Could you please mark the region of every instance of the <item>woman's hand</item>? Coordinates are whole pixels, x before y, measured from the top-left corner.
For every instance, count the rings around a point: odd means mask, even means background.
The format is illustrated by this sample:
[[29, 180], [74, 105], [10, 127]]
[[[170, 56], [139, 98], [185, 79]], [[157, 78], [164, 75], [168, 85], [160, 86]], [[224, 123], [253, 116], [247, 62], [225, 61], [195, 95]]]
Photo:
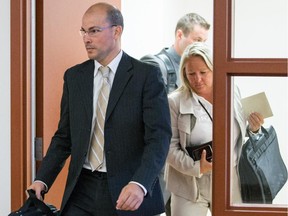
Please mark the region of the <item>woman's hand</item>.
[[206, 150], [203, 150], [201, 155], [200, 164], [200, 173], [202, 174], [212, 171], [212, 162], [207, 161], [206, 158]]

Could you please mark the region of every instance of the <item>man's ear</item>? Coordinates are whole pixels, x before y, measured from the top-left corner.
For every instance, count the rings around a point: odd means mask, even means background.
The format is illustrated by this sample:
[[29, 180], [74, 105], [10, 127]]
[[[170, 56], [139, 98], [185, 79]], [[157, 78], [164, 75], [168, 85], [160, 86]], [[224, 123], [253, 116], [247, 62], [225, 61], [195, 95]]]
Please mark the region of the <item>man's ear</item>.
[[180, 29], [179, 28], [176, 32], [176, 36], [175, 34], [176, 38], [181, 39], [183, 36], [184, 35], [182, 30]]
[[122, 26], [118, 25], [112, 28], [115, 28], [114, 33], [115, 31], [115, 36], [118, 37], [120, 37], [122, 34], [123, 30]]

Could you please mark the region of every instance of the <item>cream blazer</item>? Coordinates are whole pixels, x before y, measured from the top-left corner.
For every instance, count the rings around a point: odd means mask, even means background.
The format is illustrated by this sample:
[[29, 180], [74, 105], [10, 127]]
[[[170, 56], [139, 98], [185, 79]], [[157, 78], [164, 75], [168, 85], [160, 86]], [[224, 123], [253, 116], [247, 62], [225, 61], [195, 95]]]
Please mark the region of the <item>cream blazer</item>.
[[166, 182], [166, 186], [169, 191], [177, 195], [194, 202], [196, 201], [199, 195], [199, 191], [197, 185], [196, 177], [201, 177], [200, 170], [200, 161], [194, 161], [188, 154], [185, 148], [190, 142], [190, 134], [195, 125], [196, 119], [193, 113], [193, 107], [191, 97], [192, 97], [191, 92], [177, 91], [171, 93], [168, 97], [171, 117], [172, 137], [170, 144], [169, 152], [166, 160], [165, 173], [164, 178]]

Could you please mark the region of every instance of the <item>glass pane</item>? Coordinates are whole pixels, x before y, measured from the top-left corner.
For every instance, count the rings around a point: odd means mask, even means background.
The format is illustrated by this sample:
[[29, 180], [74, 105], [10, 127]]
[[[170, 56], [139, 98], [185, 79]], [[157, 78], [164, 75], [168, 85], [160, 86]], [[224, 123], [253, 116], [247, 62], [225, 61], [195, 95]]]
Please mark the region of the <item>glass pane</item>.
[[232, 27], [232, 42], [232, 57], [237, 58], [288, 58], [288, 16], [287, 18], [288, 10], [288, 1], [286, 0], [244, 0], [234, 0], [234, 18], [234, 23]]
[[[271, 125], [275, 129], [278, 139], [280, 153], [284, 163], [284, 167], [288, 168], [288, 135], [287, 131], [288, 125], [288, 78], [284, 77], [234, 76], [232, 79], [231, 118], [231, 193], [231, 205], [261, 203], [257, 197], [262, 194], [257, 191], [257, 184], [251, 183], [252, 175], [249, 171], [249, 165], [244, 167], [239, 164], [239, 159], [244, 156], [245, 149], [244, 144], [248, 138], [246, 130], [248, 122], [246, 116], [255, 111], [260, 113], [265, 117], [263, 127], [267, 130]], [[266, 196], [266, 203], [279, 207], [279, 205], [287, 207], [288, 203], [287, 195], [288, 193], [288, 182], [284, 183], [279, 192], [275, 193], [274, 186], [281, 183], [285, 176], [285, 172], [280, 172], [266, 177], [272, 193], [276, 195], [271, 204], [267, 195], [269, 188], [264, 189]], [[260, 178], [264, 179], [265, 174], [267, 174], [266, 170], [277, 170], [280, 166], [274, 161], [280, 157], [269, 159], [268, 163], [264, 162], [270, 157], [261, 158], [259, 151], [265, 151], [270, 153], [270, 150], [265, 150], [263, 146], [261, 147], [255, 144], [254, 149], [249, 149], [248, 156], [257, 168]], [[243, 193], [246, 191], [242, 189], [242, 197], [240, 190], [240, 182], [249, 181], [248, 186], [252, 186], [252, 191], [248, 200], [243, 202]], [[250, 139], [260, 139], [265, 133], [265, 129], [259, 133], [251, 134]], [[272, 113], [265, 109], [265, 97], [271, 109]], [[239, 169], [247, 171], [239, 180]], [[263, 169], [262, 164], [266, 164]]]

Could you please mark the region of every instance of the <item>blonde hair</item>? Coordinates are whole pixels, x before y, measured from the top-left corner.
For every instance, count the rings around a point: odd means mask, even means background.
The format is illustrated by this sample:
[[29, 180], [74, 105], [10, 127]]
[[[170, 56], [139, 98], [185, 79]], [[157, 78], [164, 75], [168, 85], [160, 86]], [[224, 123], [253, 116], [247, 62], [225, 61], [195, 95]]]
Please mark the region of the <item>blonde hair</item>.
[[179, 70], [180, 74], [181, 83], [180, 87], [175, 91], [190, 91], [191, 89], [189, 82], [186, 76], [185, 67], [185, 65], [188, 60], [191, 56], [200, 56], [205, 62], [208, 68], [212, 71], [213, 71], [213, 61], [211, 51], [207, 45], [203, 42], [195, 42], [187, 46], [182, 55], [181, 58]]

